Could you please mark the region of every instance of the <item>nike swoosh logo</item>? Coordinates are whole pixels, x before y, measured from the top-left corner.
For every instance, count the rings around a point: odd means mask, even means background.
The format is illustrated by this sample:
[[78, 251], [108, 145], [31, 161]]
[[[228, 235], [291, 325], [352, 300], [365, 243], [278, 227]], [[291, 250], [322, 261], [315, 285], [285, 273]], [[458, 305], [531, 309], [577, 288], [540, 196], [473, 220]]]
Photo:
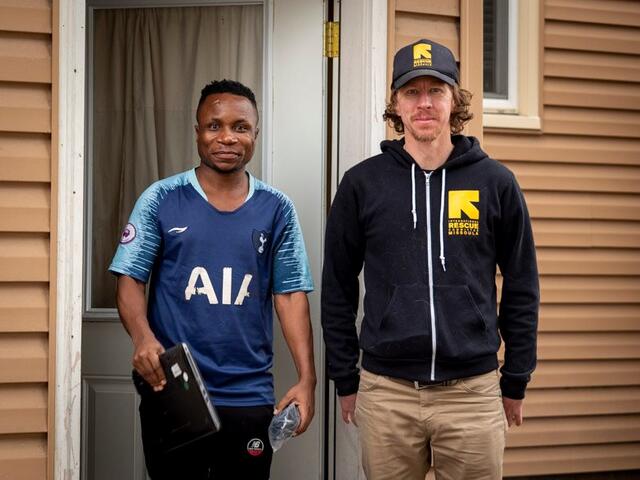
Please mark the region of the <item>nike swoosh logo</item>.
[[188, 229], [188, 227], [174, 227], [169, 230], [168, 229], [168, 233], [182, 233]]

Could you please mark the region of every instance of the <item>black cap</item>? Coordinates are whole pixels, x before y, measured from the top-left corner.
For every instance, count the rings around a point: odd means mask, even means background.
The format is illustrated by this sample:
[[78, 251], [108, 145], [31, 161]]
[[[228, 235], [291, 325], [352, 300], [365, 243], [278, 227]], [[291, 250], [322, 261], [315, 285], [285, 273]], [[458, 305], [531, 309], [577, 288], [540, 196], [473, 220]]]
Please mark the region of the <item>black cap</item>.
[[453, 54], [447, 47], [432, 41], [425, 39], [421, 39], [400, 49], [395, 55], [394, 60], [392, 89], [395, 90], [401, 87], [411, 80], [421, 76], [431, 76], [439, 79], [451, 85], [458, 84], [458, 68]]

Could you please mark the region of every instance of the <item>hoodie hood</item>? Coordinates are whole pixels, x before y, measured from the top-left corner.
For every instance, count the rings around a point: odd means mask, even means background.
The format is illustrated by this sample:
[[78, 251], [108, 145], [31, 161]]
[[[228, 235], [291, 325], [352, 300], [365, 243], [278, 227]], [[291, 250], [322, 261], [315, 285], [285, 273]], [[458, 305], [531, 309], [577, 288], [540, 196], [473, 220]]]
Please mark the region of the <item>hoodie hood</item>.
[[[477, 138], [460, 135], [452, 135], [451, 138], [454, 148], [447, 160], [439, 169], [444, 169], [451, 170], [475, 163], [487, 157], [486, 153], [481, 149]], [[384, 140], [380, 145], [382, 152], [388, 154], [399, 163], [409, 168], [416, 163], [412, 156], [404, 149], [405, 139], [403, 138], [398, 140]]]

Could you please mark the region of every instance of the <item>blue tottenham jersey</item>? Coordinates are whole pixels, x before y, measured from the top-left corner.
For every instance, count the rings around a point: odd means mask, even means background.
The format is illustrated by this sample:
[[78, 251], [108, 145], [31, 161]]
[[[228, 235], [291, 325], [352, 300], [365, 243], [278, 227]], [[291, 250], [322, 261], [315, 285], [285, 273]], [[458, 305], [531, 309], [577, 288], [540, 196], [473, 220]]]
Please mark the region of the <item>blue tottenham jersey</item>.
[[272, 294], [312, 290], [313, 286], [301, 231], [293, 204], [285, 195], [251, 176], [249, 194], [244, 204], [233, 212], [221, 212], [210, 204], [197, 180], [194, 169], [154, 183], [140, 196], [126, 226], [109, 270], [146, 282], [151, 278], [148, 309], [148, 317], [152, 330], [165, 348], [180, 342], [188, 342], [215, 404], [231, 406], [249, 406], [274, 403], [272, 374]]

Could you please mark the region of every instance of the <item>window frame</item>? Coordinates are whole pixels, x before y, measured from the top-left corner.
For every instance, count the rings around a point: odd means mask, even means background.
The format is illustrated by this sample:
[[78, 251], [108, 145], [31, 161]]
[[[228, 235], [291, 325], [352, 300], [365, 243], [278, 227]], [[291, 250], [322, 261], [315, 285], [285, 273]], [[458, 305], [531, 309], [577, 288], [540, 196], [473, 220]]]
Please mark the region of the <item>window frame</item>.
[[499, 98], [484, 97], [483, 102], [483, 108], [485, 112], [489, 111], [497, 113], [517, 113], [518, 99], [517, 91], [518, 71], [516, 67], [518, 58], [516, 54], [518, 46], [517, 26], [518, 24], [518, 4], [517, 0], [507, 0], [508, 9], [507, 18], [507, 38], [508, 42], [507, 53], [507, 99]]
[[534, 130], [541, 130], [540, 99], [540, 37], [540, 0], [509, 0], [509, 42], [512, 46], [509, 50], [508, 59], [509, 65], [508, 96], [507, 100], [483, 98], [483, 124], [485, 128], [500, 128]]

